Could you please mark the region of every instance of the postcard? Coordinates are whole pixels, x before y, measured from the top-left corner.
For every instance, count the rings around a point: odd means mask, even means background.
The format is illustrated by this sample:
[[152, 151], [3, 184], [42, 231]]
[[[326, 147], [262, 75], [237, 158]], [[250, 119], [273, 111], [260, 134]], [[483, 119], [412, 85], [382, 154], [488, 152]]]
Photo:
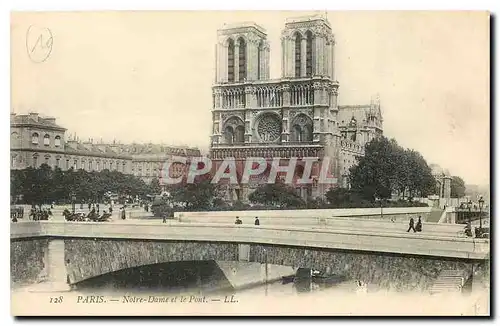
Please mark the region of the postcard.
[[10, 234], [11, 314], [17, 316], [490, 316], [490, 13], [475, 11], [159, 11], [11, 12]]

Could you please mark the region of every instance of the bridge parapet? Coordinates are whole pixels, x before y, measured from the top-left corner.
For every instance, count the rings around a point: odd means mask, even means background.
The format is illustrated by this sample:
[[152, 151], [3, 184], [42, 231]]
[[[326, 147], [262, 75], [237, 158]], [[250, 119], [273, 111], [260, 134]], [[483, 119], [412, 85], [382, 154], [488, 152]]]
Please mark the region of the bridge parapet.
[[[11, 239], [33, 237], [36, 232], [42, 237], [85, 238], [138, 239], [173, 241], [193, 241], [280, 245], [310, 248], [320, 248], [390, 253], [458, 258], [469, 259], [485, 259], [489, 254], [489, 241], [485, 239], [457, 238], [416, 233], [372, 232], [365, 230], [352, 230], [316, 227], [272, 226], [236, 225], [210, 223], [204, 224], [199, 223], [193, 224], [172, 222], [165, 224], [131, 224], [78, 222], [47, 222], [25, 222], [16, 225], [27, 224], [18, 228], [12, 224], [11, 231]], [[34, 228], [31, 232], [28, 225]]]

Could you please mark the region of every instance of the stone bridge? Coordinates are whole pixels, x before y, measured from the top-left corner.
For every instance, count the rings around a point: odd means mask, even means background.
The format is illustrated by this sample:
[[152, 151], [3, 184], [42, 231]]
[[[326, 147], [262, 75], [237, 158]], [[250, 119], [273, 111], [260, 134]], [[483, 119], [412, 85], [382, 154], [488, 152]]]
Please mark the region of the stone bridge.
[[469, 275], [489, 256], [489, 242], [481, 239], [458, 238], [454, 235], [396, 232], [390, 230], [373, 232], [320, 226], [298, 227], [238, 225], [210, 223], [191, 224], [172, 222], [166, 224], [156, 223], [73, 223], [44, 221], [11, 224], [11, 273], [13, 282], [34, 282], [42, 275], [55, 289], [118, 270], [152, 264], [179, 261], [207, 260], [253, 262], [326, 270], [388, 288], [403, 290], [427, 290], [443, 270], [460, 270]]

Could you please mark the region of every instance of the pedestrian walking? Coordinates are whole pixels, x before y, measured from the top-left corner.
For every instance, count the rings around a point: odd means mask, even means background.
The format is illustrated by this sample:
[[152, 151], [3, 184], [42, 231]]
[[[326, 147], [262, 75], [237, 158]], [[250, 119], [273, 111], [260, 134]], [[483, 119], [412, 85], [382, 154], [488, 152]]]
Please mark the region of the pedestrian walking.
[[419, 216], [418, 219], [415, 229], [416, 229], [416, 232], [422, 232], [422, 225], [421, 216]]
[[407, 231], [408, 233], [412, 228], [415, 233], [416, 231], [414, 225], [414, 221], [413, 217], [411, 217], [409, 223], [409, 227]]
[[260, 225], [260, 222], [258, 217], [255, 217], [255, 223], [253, 224], [257, 225]]
[[161, 216], [163, 216], [163, 223], [166, 223], [166, 216], [167, 218], [166, 213], [165, 213]]

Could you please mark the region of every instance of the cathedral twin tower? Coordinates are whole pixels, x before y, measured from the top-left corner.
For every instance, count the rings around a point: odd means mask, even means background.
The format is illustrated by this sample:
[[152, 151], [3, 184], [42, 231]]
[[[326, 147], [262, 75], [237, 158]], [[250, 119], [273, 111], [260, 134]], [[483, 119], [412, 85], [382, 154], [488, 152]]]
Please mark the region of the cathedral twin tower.
[[[282, 59], [282, 78], [296, 78], [318, 76], [327, 77], [334, 81], [334, 49], [335, 41], [328, 21], [321, 17], [314, 16], [287, 20], [281, 37]], [[236, 25], [228, 26], [218, 32], [218, 43], [216, 49], [216, 83], [228, 83], [263, 80], [269, 79], [269, 56], [270, 50], [265, 29], [253, 23], [244, 23]]]
[[[292, 158], [317, 157], [320, 161], [325, 157], [333, 158], [331, 172], [338, 176], [340, 134], [337, 121], [337, 93], [338, 85], [334, 77], [334, 39], [330, 25], [323, 16], [311, 16], [287, 20], [281, 37], [282, 57], [282, 77], [276, 80], [269, 79], [270, 61], [270, 49], [265, 30], [252, 22], [229, 26], [218, 31], [218, 41], [216, 47], [216, 56], [215, 83], [213, 87], [212, 130], [210, 155], [214, 163], [228, 158], [235, 158], [238, 162], [250, 157], [280, 158], [286, 161]], [[310, 185], [297, 190], [305, 197], [321, 193], [321, 189]], [[246, 198], [250, 189], [243, 186], [237, 190], [236, 198]], [[243, 168], [237, 161], [239, 175]], [[317, 175], [317, 171], [313, 171], [313, 180]]]

